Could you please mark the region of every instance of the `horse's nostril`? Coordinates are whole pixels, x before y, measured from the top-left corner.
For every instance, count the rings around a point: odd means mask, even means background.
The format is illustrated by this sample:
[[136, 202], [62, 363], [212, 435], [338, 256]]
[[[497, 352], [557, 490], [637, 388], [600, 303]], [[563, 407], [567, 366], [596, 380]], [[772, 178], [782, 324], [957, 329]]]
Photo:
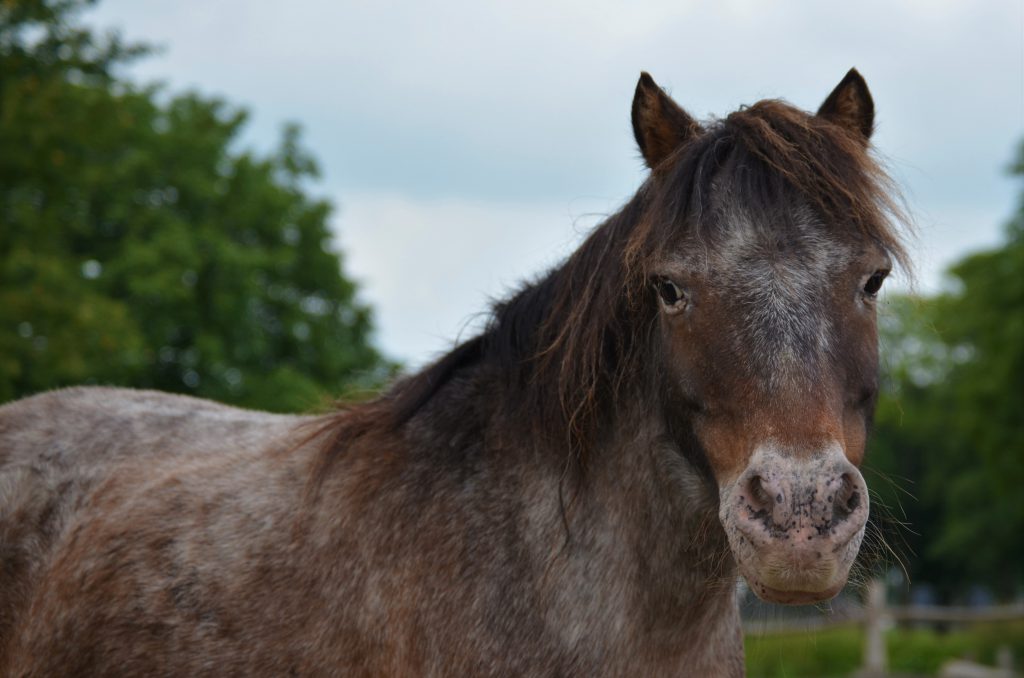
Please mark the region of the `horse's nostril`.
[[752, 506], [757, 510], [771, 510], [774, 502], [771, 495], [764, 485], [763, 479], [758, 475], [753, 475], [748, 482], [748, 495], [751, 501]]
[[837, 523], [843, 521], [857, 509], [861, 503], [861, 497], [856, 484], [849, 473], [844, 473], [841, 478], [841, 483], [840, 487], [836, 493], [833, 504], [833, 522]]

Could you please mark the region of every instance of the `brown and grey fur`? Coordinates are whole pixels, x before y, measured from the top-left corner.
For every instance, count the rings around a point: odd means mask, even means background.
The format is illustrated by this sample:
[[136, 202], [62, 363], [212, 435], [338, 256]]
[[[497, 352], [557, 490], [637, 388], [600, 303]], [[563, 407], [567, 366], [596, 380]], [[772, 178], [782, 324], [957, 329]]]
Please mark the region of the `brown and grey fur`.
[[[775, 101], [758, 103], [702, 128], [644, 75], [637, 88], [632, 122], [652, 176], [622, 211], [600, 226], [564, 264], [498, 305], [486, 330], [374, 401], [317, 418], [248, 412], [181, 396], [113, 389], [72, 389], [43, 394], [0, 408], [0, 674], [14, 676], [386, 675], [737, 676], [744, 670], [735, 592], [737, 571], [765, 598], [791, 602], [828, 597], [842, 584], [862, 534], [868, 504], [858, 465], [874, 402], [877, 358], [874, 310], [864, 282], [902, 253], [887, 220], [892, 208], [884, 178], [867, 153], [873, 111], [864, 81], [852, 70], [814, 116]], [[685, 297], [668, 304], [668, 282]]]

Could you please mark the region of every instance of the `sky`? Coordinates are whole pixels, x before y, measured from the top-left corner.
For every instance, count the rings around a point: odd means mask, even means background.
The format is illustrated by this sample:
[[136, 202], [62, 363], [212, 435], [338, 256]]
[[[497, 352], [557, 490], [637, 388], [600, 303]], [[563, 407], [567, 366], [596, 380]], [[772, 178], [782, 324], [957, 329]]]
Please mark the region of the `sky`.
[[85, 18], [97, 28], [116, 28], [128, 39], [157, 44], [162, 50], [130, 67], [128, 75], [140, 81], [163, 81], [170, 93], [193, 89], [248, 109], [252, 115], [242, 143], [263, 152], [274, 147], [286, 122], [298, 122], [323, 174], [311, 190], [336, 205], [332, 225], [345, 255], [345, 271], [361, 284], [361, 298], [375, 309], [377, 343], [385, 353], [415, 369], [478, 327], [491, 300], [503, 297], [522, 280], [536, 277], [567, 255], [593, 227], [624, 204], [646, 177], [628, 117], [639, 72], [648, 71], [689, 113], [706, 120], [763, 98], [781, 98], [813, 111], [853, 65], [865, 76], [876, 103], [875, 147], [903, 190], [918, 230], [910, 244], [919, 292], [942, 289], [944, 268], [969, 252], [997, 245], [1022, 186], [1005, 172], [1024, 133], [1024, 0], [923, 0], [840, 2], [747, 0], [624, 2], [605, 0], [432, 1], [268, 0], [103, 0]]

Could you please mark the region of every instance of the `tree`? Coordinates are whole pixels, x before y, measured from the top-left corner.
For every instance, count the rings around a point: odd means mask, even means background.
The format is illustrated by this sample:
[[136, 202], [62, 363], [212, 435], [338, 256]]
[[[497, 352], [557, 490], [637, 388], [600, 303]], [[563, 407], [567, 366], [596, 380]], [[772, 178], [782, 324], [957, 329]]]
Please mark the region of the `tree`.
[[[1021, 205], [1006, 230], [1006, 243], [997, 249], [968, 256], [951, 269], [959, 289], [936, 299], [934, 323], [950, 357], [949, 389], [943, 411], [952, 444], [962, 452], [946, 455], [936, 467], [928, 491], [944, 499], [944, 533], [933, 545], [935, 555], [946, 558], [969, 556], [965, 567], [968, 575], [981, 576], [1005, 589], [1024, 585], [1024, 462], [1024, 194]], [[1024, 148], [1022, 144], [1013, 172], [1024, 177]]]
[[[897, 298], [882, 325], [883, 346], [888, 357], [886, 374], [889, 391], [879, 404], [876, 434], [870, 460], [894, 485], [878, 484], [881, 502], [891, 507], [902, 504], [913, 532], [902, 533], [918, 556], [910, 574], [938, 585], [949, 594], [961, 593], [969, 583], [985, 583], [1008, 595], [1024, 586], [1024, 406], [1024, 192], [1020, 207], [1006, 229], [1006, 242], [996, 249], [969, 255], [949, 269], [954, 290], [931, 298]], [[1024, 177], [1024, 144], [1012, 172]], [[900, 497], [895, 485], [904, 485], [916, 498]]]
[[222, 101], [192, 93], [168, 97], [157, 87], [139, 86], [115, 74], [115, 68], [148, 52], [143, 46], [125, 44], [116, 36], [99, 37], [75, 22], [90, 0], [6, 1], [0, 9], [0, 401], [67, 384], [94, 382], [178, 391], [271, 410], [306, 409], [328, 394], [379, 381], [391, 367], [371, 346], [371, 313], [356, 297], [356, 286], [345, 277], [328, 226], [331, 205], [308, 195], [304, 186], [318, 174], [314, 160], [301, 148], [297, 127], [287, 127], [277, 150], [265, 158], [236, 148], [246, 114]]

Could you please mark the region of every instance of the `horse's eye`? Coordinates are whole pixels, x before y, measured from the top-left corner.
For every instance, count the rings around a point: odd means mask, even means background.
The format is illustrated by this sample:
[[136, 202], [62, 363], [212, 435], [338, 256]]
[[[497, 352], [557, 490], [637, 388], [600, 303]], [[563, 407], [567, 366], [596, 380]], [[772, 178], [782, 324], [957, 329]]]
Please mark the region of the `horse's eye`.
[[889, 272], [888, 270], [878, 270], [868, 278], [864, 286], [863, 290], [866, 296], [872, 298], [876, 296]]
[[656, 283], [656, 288], [662, 301], [669, 310], [681, 310], [685, 305], [685, 295], [681, 288], [670, 280], [661, 277]]

